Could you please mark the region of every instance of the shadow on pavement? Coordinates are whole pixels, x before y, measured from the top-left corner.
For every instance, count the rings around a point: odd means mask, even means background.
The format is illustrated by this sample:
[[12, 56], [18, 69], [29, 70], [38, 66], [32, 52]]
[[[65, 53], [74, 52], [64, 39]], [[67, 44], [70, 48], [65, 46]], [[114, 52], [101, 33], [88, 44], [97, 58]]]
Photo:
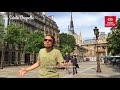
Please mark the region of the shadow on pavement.
[[120, 69], [116, 64], [115, 66], [111, 65], [106, 65], [106, 67], [113, 68], [111, 69], [115, 72], [119, 72], [120, 74]]
[[98, 78], [120, 78], [120, 75], [113, 75], [106, 77], [107, 76], [97, 75]]

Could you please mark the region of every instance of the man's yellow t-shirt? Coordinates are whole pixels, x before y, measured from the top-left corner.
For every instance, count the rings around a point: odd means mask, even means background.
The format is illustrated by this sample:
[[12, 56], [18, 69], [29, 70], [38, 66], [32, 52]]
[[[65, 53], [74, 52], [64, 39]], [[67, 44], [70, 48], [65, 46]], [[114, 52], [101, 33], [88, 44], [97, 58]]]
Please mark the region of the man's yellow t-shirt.
[[54, 48], [52, 51], [48, 52], [47, 53], [46, 48], [42, 48], [44, 49], [40, 49], [38, 56], [38, 58], [36, 59], [40, 60], [39, 75], [40, 78], [58, 78], [59, 76], [59, 72], [58, 74], [56, 67], [55, 69], [57, 62], [59, 63], [64, 62], [64, 60], [62, 56], [62, 55], [59, 50]]

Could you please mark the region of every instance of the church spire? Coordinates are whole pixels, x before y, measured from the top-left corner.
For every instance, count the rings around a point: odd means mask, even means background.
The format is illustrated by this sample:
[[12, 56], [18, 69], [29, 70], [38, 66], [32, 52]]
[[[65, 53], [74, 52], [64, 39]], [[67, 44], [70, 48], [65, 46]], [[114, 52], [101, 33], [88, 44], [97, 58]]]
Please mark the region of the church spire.
[[70, 29], [69, 28], [69, 24], [68, 27], [68, 32]]
[[80, 32], [79, 36], [81, 36], [81, 29]]
[[73, 22], [72, 13], [71, 11], [71, 17], [70, 26], [70, 30], [74, 35], [74, 27]]
[[79, 37], [80, 43], [79, 45], [83, 44], [82, 43], [82, 39], [81, 30], [80, 31]]
[[71, 27], [73, 27], [73, 23], [72, 16], [72, 11], [71, 13]]

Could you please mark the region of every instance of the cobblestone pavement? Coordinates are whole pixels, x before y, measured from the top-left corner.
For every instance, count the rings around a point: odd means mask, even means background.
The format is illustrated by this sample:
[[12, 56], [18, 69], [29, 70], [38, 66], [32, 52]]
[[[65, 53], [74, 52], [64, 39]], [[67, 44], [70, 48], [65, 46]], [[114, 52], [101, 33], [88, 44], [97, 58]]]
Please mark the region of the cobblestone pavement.
[[[109, 65], [105, 65], [101, 63], [101, 66], [100, 64], [102, 72], [101, 73], [97, 73], [96, 70], [96, 66], [97, 66], [96, 62], [80, 62], [79, 65], [80, 68], [78, 70], [78, 74], [73, 75], [72, 72], [72, 67], [70, 70], [71, 73], [70, 74], [66, 74], [68, 73], [64, 70], [60, 70], [59, 68], [58, 72], [60, 73], [60, 78], [120, 78], [120, 69], [116, 66]], [[20, 78], [16, 76], [16, 74], [19, 70], [19, 66], [12, 66], [10, 67], [4, 67], [4, 69], [0, 69], [0, 78]], [[30, 71], [28, 73], [27, 72], [23, 78], [38, 78], [38, 67], [37, 69]], [[21, 67], [25, 67], [25, 68], [29, 66], [23, 66]]]

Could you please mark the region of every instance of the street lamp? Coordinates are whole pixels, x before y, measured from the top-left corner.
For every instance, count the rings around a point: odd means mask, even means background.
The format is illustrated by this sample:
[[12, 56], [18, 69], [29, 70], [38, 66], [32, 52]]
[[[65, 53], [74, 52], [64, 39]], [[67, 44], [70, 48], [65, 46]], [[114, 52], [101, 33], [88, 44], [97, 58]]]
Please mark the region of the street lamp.
[[97, 71], [95, 72], [101, 72], [100, 66], [100, 62], [98, 50], [98, 40], [99, 34], [99, 30], [96, 26], [93, 30], [94, 30], [94, 34], [96, 37], [96, 41], [97, 53], [96, 51], [97, 57], [96, 55], [97, 61]]

